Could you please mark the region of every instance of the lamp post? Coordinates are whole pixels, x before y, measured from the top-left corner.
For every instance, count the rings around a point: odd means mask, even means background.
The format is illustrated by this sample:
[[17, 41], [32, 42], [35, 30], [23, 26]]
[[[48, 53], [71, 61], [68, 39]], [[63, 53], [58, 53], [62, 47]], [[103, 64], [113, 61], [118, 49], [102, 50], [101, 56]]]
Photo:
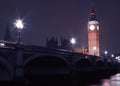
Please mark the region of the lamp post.
[[112, 54], [111, 57], [114, 57], [114, 54]]
[[15, 20], [15, 27], [17, 27], [18, 31], [17, 43], [20, 44], [21, 42], [21, 31], [24, 27], [23, 20], [19, 19]]
[[75, 38], [71, 38], [70, 43], [71, 41], [72, 47], [72, 51], [74, 51], [74, 46], [76, 43], [76, 39]]
[[104, 51], [105, 57], [107, 57], [108, 51]]
[[94, 46], [93, 48], [94, 56], [96, 52], [96, 46]]

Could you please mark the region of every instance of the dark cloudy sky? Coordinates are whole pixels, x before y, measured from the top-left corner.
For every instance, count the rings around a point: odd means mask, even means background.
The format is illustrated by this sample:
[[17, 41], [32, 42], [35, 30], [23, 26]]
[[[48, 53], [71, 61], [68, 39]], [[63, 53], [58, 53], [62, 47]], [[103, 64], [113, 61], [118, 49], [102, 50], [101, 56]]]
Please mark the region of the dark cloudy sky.
[[[54, 36], [58, 38], [69, 35], [70, 36], [75, 36], [77, 40], [77, 46], [81, 46], [84, 45], [87, 49], [87, 24], [89, 16], [89, 13], [91, 9], [91, 4], [92, 0], [0, 0], [0, 39], [3, 39], [4, 34], [8, 21], [10, 24], [11, 33], [12, 35], [14, 40], [16, 40], [17, 30], [14, 28], [13, 23], [18, 17], [23, 18], [25, 23], [25, 27], [22, 33], [22, 39], [24, 43], [24, 44], [41, 45], [45, 45], [45, 41], [46, 37], [50, 37]], [[97, 18], [100, 24], [100, 41], [101, 49], [104, 50], [110, 50], [111, 52], [116, 51], [120, 51], [120, 0], [94, 0], [95, 4], [95, 13], [96, 11]]]

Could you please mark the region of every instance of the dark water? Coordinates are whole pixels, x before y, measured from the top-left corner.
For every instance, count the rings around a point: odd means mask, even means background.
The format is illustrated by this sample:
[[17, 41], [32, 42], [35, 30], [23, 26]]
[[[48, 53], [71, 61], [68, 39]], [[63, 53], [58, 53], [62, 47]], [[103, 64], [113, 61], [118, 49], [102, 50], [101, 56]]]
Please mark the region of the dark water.
[[[43, 78], [39, 81], [31, 83], [29, 81], [27, 85], [24, 86], [120, 86], [120, 73], [117, 73], [117, 74], [106, 76], [101, 78], [97, 77], [91, 77], [93, 76], [89, 77], [84, 76], [86, 77], [82, 77], [82, 79], [78, 80], [78, 81], [74, 79], [70, 80], [72, 79], [67, 79], [69, 81], [67, 81], [66, 82], [66, 78], [65, 78], [63, 79], [63, 78], [59, 79], [61, 78], [57, 79], [57, 77], [55, 80], [55, 77], [51, 77], [53, 78], [47, 80], [46, 78]], [[54, 80], [51, 79], [54, 78]], [[65, 79], [65, 82], [64, 80], [64, 79]]]
[[89, 85], [87, 86], [120, 86], [120, 73], [113, 75], [107, 78], [106, 78], [100, 80], [96, 83]]
[[40, 75], [38, 78], [31, 77], [33, 78], [31, 80], [30, 78], [26, 80], [25, 78], [21, 83], [21, 81], [15, 82], [6, 82], [0, 83], [0, 86], [120, 86], [120, 73], [117, 73], [117, 74], [106, 76], [101, 78], [93, 76], [89, 77], [85, 76], [81, 78], [83, 79], [78, 80], [74, 79], [69, 78], [71, 77], [65, 78], [56, 78], [61, 76], [53, 77], [52, 75], [52, 78], [46, 78], [43, 74], [43, 78], [42, 75], [40, 79]]

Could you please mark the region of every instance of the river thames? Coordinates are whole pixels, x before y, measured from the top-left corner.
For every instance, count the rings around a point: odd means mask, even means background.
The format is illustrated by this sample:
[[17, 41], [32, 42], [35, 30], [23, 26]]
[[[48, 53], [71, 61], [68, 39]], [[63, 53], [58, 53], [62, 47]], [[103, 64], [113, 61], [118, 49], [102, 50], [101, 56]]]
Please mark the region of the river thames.
[[87, 85], [90, 86], [120, 86], [120, 73], [113, 75], [107, 78], [101, 80], [91, 85]]

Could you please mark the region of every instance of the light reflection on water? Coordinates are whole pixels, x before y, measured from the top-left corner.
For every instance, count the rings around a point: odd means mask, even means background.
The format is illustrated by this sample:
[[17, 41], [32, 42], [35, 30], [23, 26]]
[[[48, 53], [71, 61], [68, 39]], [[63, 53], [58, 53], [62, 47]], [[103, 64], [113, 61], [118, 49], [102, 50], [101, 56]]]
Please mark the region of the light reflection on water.
[[114, 75], [107, 79], [102, 79], [100, 82], [100, 84], [92, 85], [88, 85], [91, 86], [120, 86], [120, 73], [119, 73], [115, 75]]

